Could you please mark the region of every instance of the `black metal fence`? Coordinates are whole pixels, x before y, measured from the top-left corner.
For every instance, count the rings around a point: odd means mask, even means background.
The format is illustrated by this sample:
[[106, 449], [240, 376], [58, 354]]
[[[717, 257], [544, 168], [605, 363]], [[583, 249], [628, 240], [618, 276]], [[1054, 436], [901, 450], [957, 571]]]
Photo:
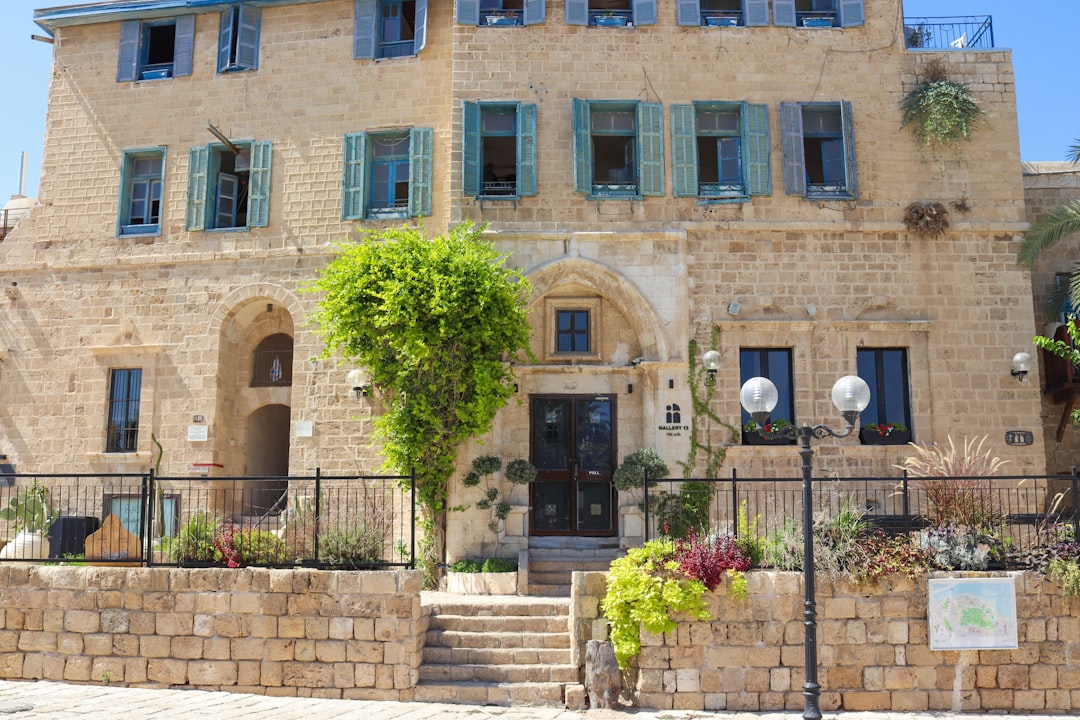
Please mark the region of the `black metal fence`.
[[[813, 479], [814, 523], [825, 522], [846, 508], [860, 511], [870, 525], [891, 534], [910, 534], [960, 518], [981, 522], [989, 520], [1000, 537], [1020, 552], [1040, 545], [1041, 531], [1054, 524], [1069, 524], [1076, 538], [1080, 538], [1080, 478], [1074, 470], [1070, 475], [921, 478], [898, 477], [820, 478]], [[739, 478], [733, 471], [732, 478], [648, 479], [644, 505], [646, 540], [664, 533], [665, 504], [670, 508], [670, 499], [682, 496], [686, 482], [704, 483], [708, 489], [708, 528], [738, 534], [740, 514], [751, 522], [756, 521], [758, 535], [765, 536], [781, 529], [790, 519], [801, 525], [802, 511], [802, 478]]]
[[0, 561], [115, 563], [137, 565], [316, 567], [322, 568], [367, 569], [415, 566], [415, 475], [333, 476], [319, 472], [309, 477], [169, 477], [146, 474], [7, 474], [0, 481], [0, 540], [8, 540], [0, 549]]
[[971, 49], [994, 49], [992, 16], [963, 16], [961, 17], [904, 17], [905, 44], [908, 49], [960, 50]]

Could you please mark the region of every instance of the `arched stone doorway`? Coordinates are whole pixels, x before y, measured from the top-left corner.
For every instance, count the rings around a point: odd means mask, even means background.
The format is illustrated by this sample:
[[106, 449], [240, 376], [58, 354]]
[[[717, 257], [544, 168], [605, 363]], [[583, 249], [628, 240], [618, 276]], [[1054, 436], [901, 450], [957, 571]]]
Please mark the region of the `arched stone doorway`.
[[[247, 425], [247, 476], [253, 478], [285, 478], [289, 473], [289, 444], [290, 408], [285, 405], [275, 404], [260, 408], [249, 415]], [[283, 509], [284, 497], [288, 489], [288, 480], [253, 479], [245, 483], [245, 516], [262, 516], [269, 513], [276, 514]]]

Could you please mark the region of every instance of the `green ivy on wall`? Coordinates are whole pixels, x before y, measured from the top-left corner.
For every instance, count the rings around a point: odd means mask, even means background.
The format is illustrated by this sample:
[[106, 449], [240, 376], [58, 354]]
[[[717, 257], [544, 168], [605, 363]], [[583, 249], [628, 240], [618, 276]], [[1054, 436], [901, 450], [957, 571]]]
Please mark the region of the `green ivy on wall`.
[[[705, 477], [718, 477], [726, 454], [726, 448], [736, 442], [739, 436], [739, 429], [725, 421], [711, 410], [711, 403], [716, 390], [715, 386], [710, 387], [705, 385], [706, 371], [700, 363], [699, 348], [697, 340], [691, 340], [688, 349], [688, 358], [689, 368], [688, 379], [692, 400], [692, 413], [690, 437], [690, 447], [686, 461], [678, 463], [683, 472], [684, 477], [693, 477], [699, 454], [704, 455], [705, 469]], [[712, 438], [714, 425], [728, 430], [730, 441], [719, 447], [714, 447]], [[710, 339], [710, 349], [717, 349], [720, 337], [720, 329], [713, 327]]]

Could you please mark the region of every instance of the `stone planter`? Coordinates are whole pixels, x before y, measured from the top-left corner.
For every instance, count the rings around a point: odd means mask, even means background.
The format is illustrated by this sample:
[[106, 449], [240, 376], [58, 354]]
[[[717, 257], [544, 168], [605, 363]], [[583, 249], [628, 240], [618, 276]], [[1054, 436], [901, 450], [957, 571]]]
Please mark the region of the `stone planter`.
[[473, 595], [517, 595], [517, 572], [485, 573], [470, 573], [450, 572], [446, 574], [447, 582], [447, 592], [456, 594]]

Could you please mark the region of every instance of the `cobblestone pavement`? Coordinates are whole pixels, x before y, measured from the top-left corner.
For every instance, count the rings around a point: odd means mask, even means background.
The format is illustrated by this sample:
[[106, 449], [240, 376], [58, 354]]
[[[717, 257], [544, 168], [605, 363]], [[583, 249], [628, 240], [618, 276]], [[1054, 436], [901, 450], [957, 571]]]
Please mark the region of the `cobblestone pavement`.
[[[771, 713], [642, 710], [638, 709], [574, 711], [541, 707], [506, 707], [285, 697], [191, 690], [126, 688], [101, 685], [80, 685], [41, 681], [0, 681], [0, 720], [74, 719], [87, 720], [137, 720], [171, 718], [190, 720], [294, 720], [316, 718], [320, 720], [360, 719], [365, 720], [612, 720], [688, 720], [706, 718], [721, 720], [797, 720], [801, 712]], [[847, 720], [936, 720], [960, 716], [947, 713], [825, 713], [825, 717]], [[1017, 715], [998, 715], [979, 712], [980, 720], [1016, 720]], [[1028, 720], [1061, 720], [1062, 715], [1020, 715]]]

